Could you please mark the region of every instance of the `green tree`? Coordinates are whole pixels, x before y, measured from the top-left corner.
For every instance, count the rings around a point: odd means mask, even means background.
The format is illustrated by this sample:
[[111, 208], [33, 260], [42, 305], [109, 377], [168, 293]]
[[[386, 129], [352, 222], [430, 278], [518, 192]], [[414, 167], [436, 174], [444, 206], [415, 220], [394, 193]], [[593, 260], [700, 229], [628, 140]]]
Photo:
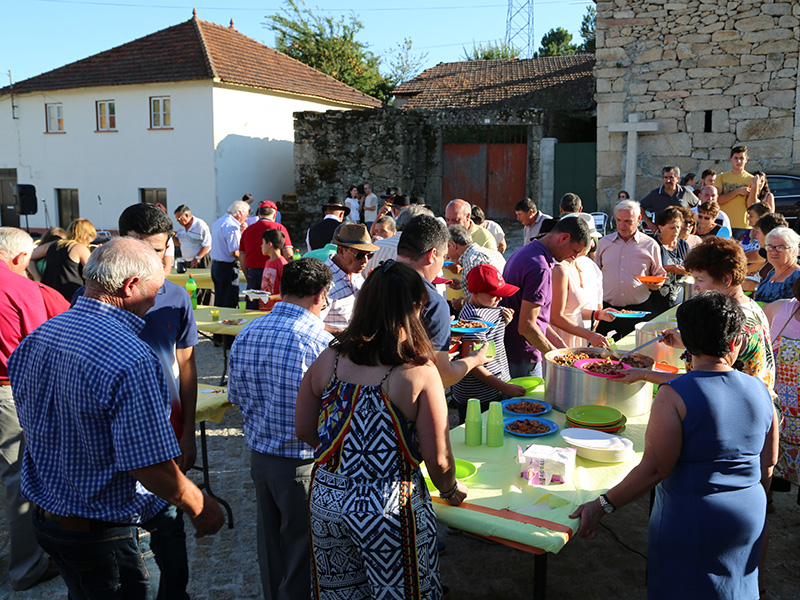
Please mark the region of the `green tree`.
[[580, 48], [581, 51], [585, 52], [594, 53], [596, 48], [596, 22], [597, 14], [594, 6], [589, 6], [585, 15], [583, 16], [580, 28], [580, 34], [584, 41]]
[[565, 28], [559, 27], [549, 31], [542, 37], [541, 46], [535, 56], [547, 57], [545, 56], [558, 56], [575, 54], [578, 48], [577, 45], [571, 43], [573, 37]]
[[306, 7], [303, 0], [287, 0], [280, 13], [268, 17], [269, 21], [266, 25], [276, 33], [276, 49], [342, 82], [378, 99], [387, 100], [395, 84], [379, 71], [381, 59], [370, 51], [367, 45], [357, 40], [356, 36], [364, 27], [354, 13], [347, 17], [319, 16]]
[[464, 47], [464, 60], [470, 61], [481, 60], [491, 60], [512, 59], [520, 57], [521, 51], [511, 44], [502, 41], [500, 42], [490, 42], [485, 46], [482, 44], [474, 44], [471, 51]]
[[427, 53], [415, 54], [412, 49], [412, 40], [406, 37], [403, 42], [397, 44], [394, 50], [394, 54], [387, 59], [389, 64], [389, 73], [387, 78], [394, 88], [401, 83], [414, 78], [423, 70], [424, 63], [427, 58]]

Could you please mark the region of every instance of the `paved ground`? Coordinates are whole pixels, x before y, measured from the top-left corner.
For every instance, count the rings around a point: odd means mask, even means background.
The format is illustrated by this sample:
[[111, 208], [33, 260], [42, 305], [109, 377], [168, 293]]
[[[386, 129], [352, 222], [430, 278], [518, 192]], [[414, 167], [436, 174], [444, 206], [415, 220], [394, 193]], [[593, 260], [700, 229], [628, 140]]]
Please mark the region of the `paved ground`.
[[[228, 411], [221, 425], [208, 424], [209, 457], [213, 490], [232, 505], [235, 521], [233, 529], [225, 528], [214, 537], [188, 540], [191, 573], [190, 594], [196, 600], [262, 599], [256, 556], [254, 490], [249, 474], [249, 452], [245, 446], [239, 412], [235, 408]], [[605, 600], [609, 598], [628, 600], [645, 598], [645, 563], [648, 509], [646, 497], [603, 520], [605, 527], [594, 541], [572, 540], [559, 554], [548, 557], [548, 599], [553, 600]], [[442, 578], [451, 591], [449, 597], [464, 600], [498, 598], [513, 600], [532, 599], [533, 556], [463, 534], [454, 534], [440, 526], [440, 538], [448, 545], [442, 559]], [[797, 487], [790, 494], [775, 494], [776, 512], [769, 517], [772, 539], [765, 579], [771, 600], [797, 600], [800, 568], [800, 509], [795, 502]], [[61, 600], [67, 597], [65, 585], [58, 579], [26, 592], [12, 592], [7, 578], [8, 534], [4, 516], [0, 513], [0, 600]], [[201, 383], [217, 384], [222, 369], [221, 350], [204, 340], [198, 347], [198, 364]]]

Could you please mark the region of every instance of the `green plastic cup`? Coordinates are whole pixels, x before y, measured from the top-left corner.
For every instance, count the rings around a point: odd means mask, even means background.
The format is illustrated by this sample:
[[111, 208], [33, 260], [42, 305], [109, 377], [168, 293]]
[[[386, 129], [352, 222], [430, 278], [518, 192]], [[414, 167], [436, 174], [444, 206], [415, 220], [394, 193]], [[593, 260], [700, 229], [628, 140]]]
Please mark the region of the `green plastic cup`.
[[242, 313], [246, 312], [246, 301], [240, 301], [238, 302], [239, 312]]
[[465, 444], [469, 446], [480, 446], [482, 442], [482, 432], [483, 426], [481, 412], [480, 400], [473, 398], [468, 400], [465, 422]]
[[489, 408], [487, 422], [486, 433], [487, 445], [491, 447], [502, 447], [504, 444], [504, 426], [502, 408], [501, 402], [496, 401], [490, 403]]

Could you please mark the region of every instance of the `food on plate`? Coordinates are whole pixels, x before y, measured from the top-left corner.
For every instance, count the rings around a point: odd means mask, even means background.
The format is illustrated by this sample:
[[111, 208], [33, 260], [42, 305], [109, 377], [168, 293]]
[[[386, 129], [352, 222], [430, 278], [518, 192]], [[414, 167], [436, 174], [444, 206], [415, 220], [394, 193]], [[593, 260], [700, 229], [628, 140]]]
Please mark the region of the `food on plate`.
[[538, 421], [529, 419], [523, 419], [511, 422], [506, 426], [509, 431], [522, 434], [531, 435], [546, 433], [550, 432], [550, 427], [547, 425]]
[[588, 372], [606, 375], [619, 375], [621, 370], [617, 361], [611, 361], [611, 359], [605, 359], [607, 360], [587, 364], [583, 366], [583, 369]]
[[512, 403], [505, 406], [505, 409], [511, 412], [526, 414], [535, 414], [543, 412], [545, 409], [543, 405], [537, 402], [519, 401], [521, 402]]
[[221, 324], [226, 325], [238, 325], [242, 324], [246, 322], [246, 319], [238, 318], [236, 319], [225, 319], [220, 321]]
[[459, 319], [451, 322], [452, 327], [469, 329], [476, 328], [486, 328], [487, 326], [485, 323], [477, 321], [472, 321]]
[[597, 353], [577, 352], [571, 352], [558, 355], [552, 358], [553, 362], [562, 366], [573, 366], [574, 363], [579, 360], [593, 358], [598, 358], [601, 356]]
[[633, 368], [637, 368], [648, 369], [652, 368], [655, 361], [651, 358], [647, 356], [640, 354], [634, 354], [623, 357], [620, 361]]

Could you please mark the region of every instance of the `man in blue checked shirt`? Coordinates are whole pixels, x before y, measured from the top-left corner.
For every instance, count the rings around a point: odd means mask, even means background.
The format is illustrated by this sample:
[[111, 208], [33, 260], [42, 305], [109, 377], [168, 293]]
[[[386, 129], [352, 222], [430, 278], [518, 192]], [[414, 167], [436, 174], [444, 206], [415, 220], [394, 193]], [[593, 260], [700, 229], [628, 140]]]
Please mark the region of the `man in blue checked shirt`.
[[9, 359], [8, 367], [19, 418], [27, 439], [22, 469], [22, 492], [35, 504], [34, 525], [39, 543], [55, 561], [73, 598], [108, 598], [114, 592], [127, 598], [148, 599], [150, 589], [137, 538], [137, 525], [145, 526], [171, 503], [189, 515], [198, 536], [216, 533], [225, 521], [220, 506], [185, 477], [173, 459], [182, 454], [169, 422], [169, 392], [161, 365], [151, 349], [136, 336], [144, 324], [142, 317], [153, 305], [164, 278], [163, 268], [153, 248], [138, 240], [123, 238], [107, 243], [93, 253], [84, 270], [87, 291], [70, 310], [46, 322], [25, 338]]
[[311, 590], [308, 497], [313, 461], [313, 449], [295, 436], [295, 406], [300, 383], [306, 371], [333, 338], [324, 328], [320, 313], [327, 306], [327, 295], [333, 279], [330, 269], [317, 259], [303, 258], [286, 264], [281, 279], [282, 301], [276, 304], [271, 313], [250, 323], [237, 337], [231, 350], [228, 397], [231, 402], [239, 405], [243, 417], [246, 442], [251, 450], [251, 476], [255, 484], [257, 500], [258, 558], [265, 600], [281, 598], [308, 598]]

